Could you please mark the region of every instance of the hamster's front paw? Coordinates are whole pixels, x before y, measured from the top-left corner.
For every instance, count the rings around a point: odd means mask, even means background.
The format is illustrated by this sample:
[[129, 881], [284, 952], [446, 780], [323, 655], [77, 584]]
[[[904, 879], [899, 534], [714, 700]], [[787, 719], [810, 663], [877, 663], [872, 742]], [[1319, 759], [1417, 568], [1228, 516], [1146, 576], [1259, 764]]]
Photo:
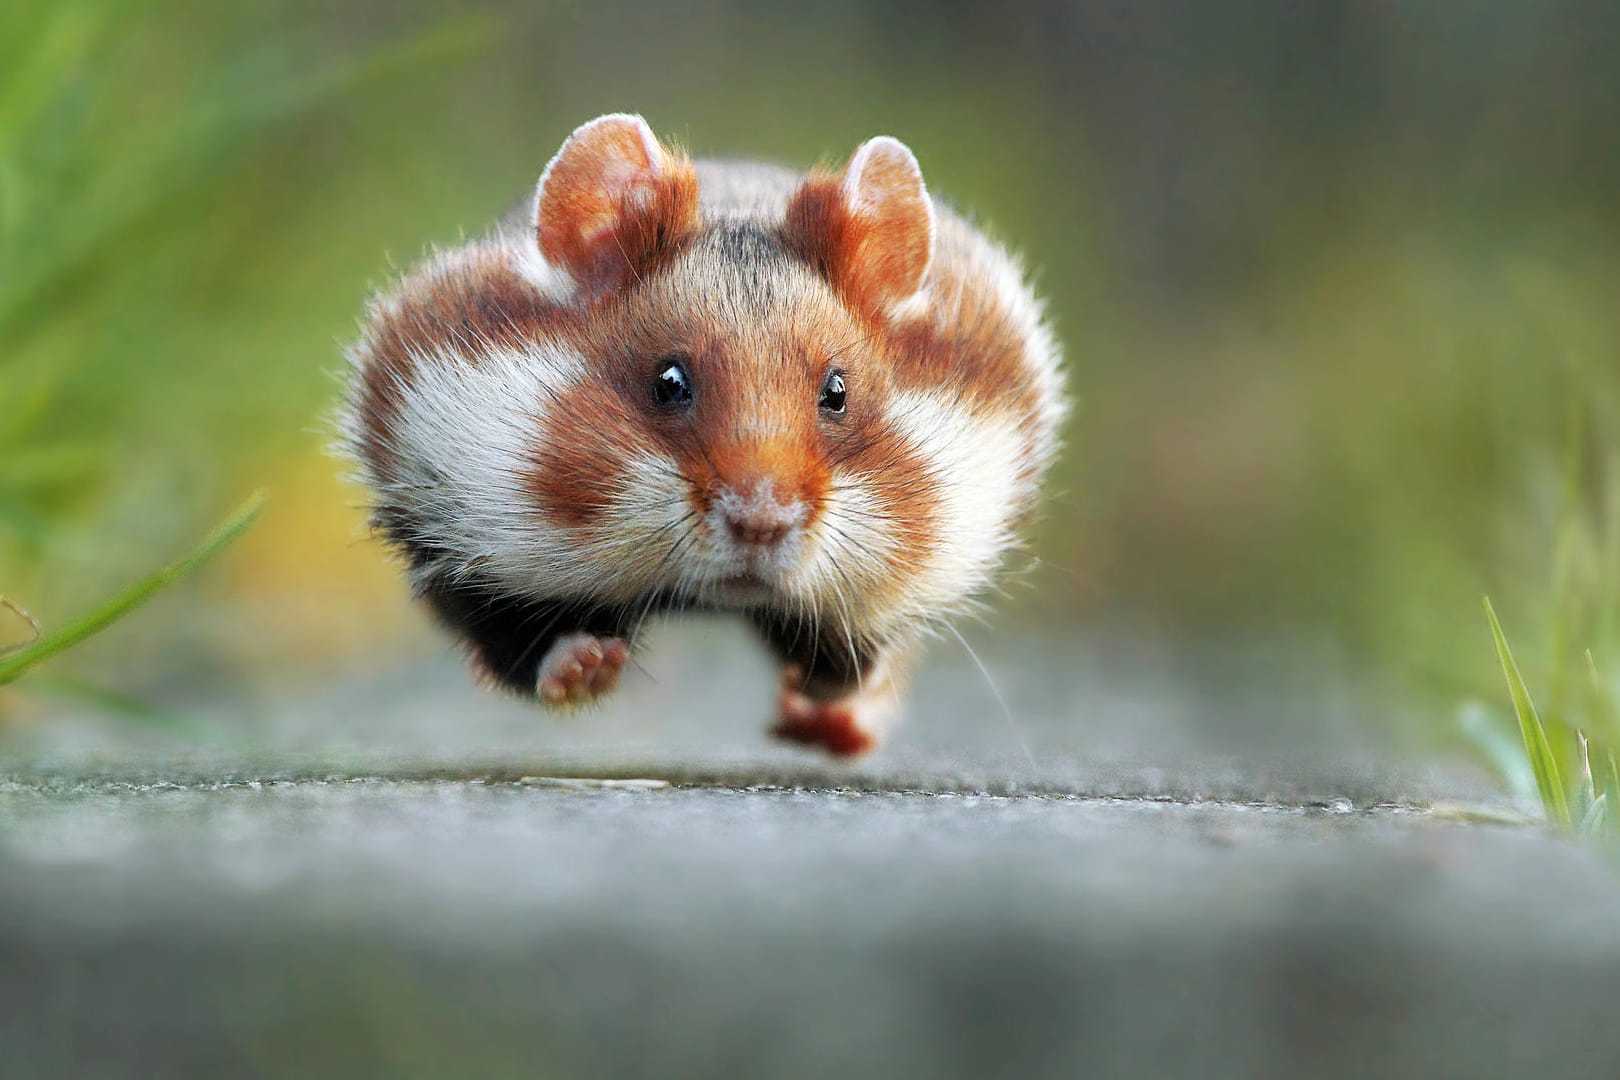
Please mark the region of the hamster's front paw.
[[834, 756], [848, 758], [862, 755], [876, 748], [891, 705], [887, 695], [854, 693], [846, 697], [830, 701], [817, 700], [802, 691], [797, 669], [791, 667], [785, 675], [778, 703], [778, 720], [771, 733], [782, 740], [821, 748]]
[[538, 675], [538, 694], [549, 705], [576, 704], [588, 702], [608, 693], [616, 687], [622, 670], [629, 658], [629, 645], [621, 638], [599, 638], [586, 633], [564, 635], [554, 643], [541, 662]]

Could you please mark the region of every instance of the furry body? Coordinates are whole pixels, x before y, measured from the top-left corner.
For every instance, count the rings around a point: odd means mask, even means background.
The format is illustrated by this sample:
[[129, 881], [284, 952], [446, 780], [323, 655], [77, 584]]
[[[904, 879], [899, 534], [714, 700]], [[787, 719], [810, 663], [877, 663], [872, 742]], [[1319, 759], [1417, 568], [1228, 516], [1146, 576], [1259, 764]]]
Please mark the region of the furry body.
[[650, 614], [677, 609], [737, 610], [754, 623], [786, 666], [778, 733], [846, 754], [873, 746], [897, 700], [906, 657], [926, 630], [961, 611], [989, 582], [1033, 502], [1065, 412], [1056, 345], [1017, 266], [1005, 252], [928, 195], [909, 150], [887, 138], [865, 143], [843, 172], [802, 175], [753, 163], [690, 161], [660, 145], [637, 117], [609, 116], [580, 128], [546, 169], [533, 204], [483, 238], [432, 257], [372, 301], [353, 359], [345, 438], [375, 499], [374, 524], [407, 559], [414, 588], [466, 642], [478, 668], [501, 687], [551, 700], [584, 700], [612, 685], [602, 674]]

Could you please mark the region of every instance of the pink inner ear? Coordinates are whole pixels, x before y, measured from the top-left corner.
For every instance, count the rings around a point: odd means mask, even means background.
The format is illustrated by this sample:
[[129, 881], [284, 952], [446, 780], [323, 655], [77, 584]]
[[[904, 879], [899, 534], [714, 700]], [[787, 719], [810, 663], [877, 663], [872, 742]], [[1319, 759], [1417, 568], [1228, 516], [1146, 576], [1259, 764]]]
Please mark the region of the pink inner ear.
[[648, 126], [638, 117], [613, 115], [594, 120], [575, 131], [548, 166], [540, 181], [536, 218], [540, 250], [548, 262], [566, 269], [579, 281], [592, 284], [620, 258], [614, 247], [615, 232], [626, 209], [643, 209], [639, 204], [651, 199], [662, 162], [662, 151]]
[[859, 249], [848, 271], [861, 279], [862, 292], [880, 304], [893, 304], [912, 296], [922, 285], [932, 257], [933, 237], [932, 209], [915, 156], [902, 143], [886, 136], [864, 142], [850, 161], [843, 180], [843, 193], [850, 212], [861, 222]]

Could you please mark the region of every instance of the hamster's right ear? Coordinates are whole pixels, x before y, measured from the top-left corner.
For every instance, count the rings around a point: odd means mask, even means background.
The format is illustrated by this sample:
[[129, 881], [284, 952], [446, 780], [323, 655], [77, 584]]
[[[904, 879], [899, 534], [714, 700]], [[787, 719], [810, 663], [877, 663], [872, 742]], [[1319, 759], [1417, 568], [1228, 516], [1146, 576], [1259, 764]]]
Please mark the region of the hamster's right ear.
[[915, 156], [902, 142], [884, 135], [862, 143], [841, 174], [811, 173], [789, 202], [784, 227], [787, 245], [817, 269], [857, 311], [899, 320], [919, 312], [934, 252], [934, 212]]
[[688, 158], [661, 145], [640, 115], [608, 114], [575, 129], [543, 172], [536, 192], [534, 223], [539, 250], [549, 266], [565, 272], [586, 300], [620, 289], [651, 268], [697, 223], [698, 188], [696, 176]]

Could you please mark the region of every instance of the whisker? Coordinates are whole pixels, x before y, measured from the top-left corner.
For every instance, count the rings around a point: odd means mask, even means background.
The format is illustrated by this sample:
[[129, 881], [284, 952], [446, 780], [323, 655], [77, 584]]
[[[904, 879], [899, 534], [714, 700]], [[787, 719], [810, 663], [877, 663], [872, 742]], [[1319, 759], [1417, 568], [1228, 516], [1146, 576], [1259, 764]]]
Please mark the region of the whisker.
[[983, 677], [999, 707], [1006, 725], [1023, 754], [1028, 765], [1035, 767], [1037, 763], [1024, 731], [1016, 721], [1005, 699], [990, 672], [977, 653], [955, 626], [948, 622], [942, 625], [954, 636], [971, 658]]

